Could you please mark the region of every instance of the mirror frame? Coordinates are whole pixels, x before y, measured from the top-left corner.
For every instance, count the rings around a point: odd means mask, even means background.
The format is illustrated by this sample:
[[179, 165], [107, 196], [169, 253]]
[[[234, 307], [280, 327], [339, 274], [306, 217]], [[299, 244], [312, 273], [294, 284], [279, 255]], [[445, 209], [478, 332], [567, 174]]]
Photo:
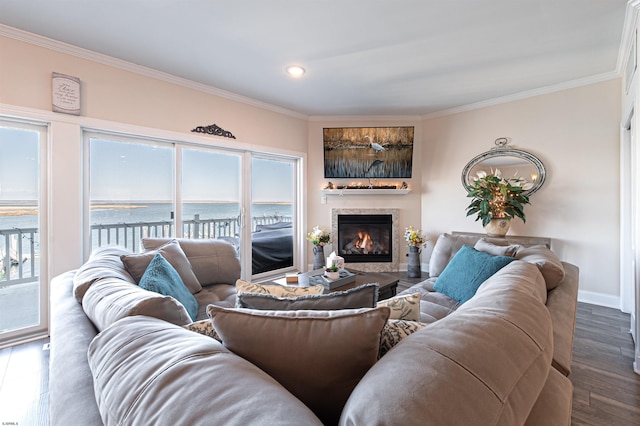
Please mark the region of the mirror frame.
[[546, 171], [542, 162], [534, 155], [526, 151], [502, 146], [498, 146], [476, 156], [469, 161], [463, 169], [461, 177], [462, 183], [466, 192], [468, 184], [469, 185], [473, 183], [469, 179], [469, 174], [472, 168], [482, 161], [488, 158], [501, 157], [514, 157], [526, 160], [532, 164], [538, 170], [538, 178], [530, 189], [522, 192], [528, 196], [534, 193], [541, 188], [546, 178]]

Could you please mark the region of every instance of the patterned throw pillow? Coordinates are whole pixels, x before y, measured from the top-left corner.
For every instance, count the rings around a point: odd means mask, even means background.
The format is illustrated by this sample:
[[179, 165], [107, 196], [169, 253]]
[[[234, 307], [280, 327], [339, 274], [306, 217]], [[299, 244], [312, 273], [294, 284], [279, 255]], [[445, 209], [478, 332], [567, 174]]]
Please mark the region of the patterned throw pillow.
[[194, 322], [190, 324], [184, 325], [183, 328], [200, 334], [205, 335], [221, 342], [220, 338], [213, 327], [210, 319], [205, 319], [207, 320], [202, 320]]
[[403, 339], [415, 332], [425, 327], [426, 324], [419, 322], [394, 319], [389, 319], [381, 332], [381, 338], [379, 352], [379, 358], [386, 354], [389, 350], [399, 343]]
[[267, 294], [283, 298], [288, 298], [313, 294], [322, 294], [324, 291], [324, 286], [321, 284], [307, 287], [297, 286], [290, 286], [274, 284], [272, 285], [264, 285], [248, 282], [240, 279], [236, 281], [236, 293], [250, 293]]
[[387, 306], [391, 309], [390, 319], [397, 319], [409, 321], [420, 321], [420, 307], [421, 293], [418, 292], [413, 294], [397, 296], [378, 302], [376, 307]]

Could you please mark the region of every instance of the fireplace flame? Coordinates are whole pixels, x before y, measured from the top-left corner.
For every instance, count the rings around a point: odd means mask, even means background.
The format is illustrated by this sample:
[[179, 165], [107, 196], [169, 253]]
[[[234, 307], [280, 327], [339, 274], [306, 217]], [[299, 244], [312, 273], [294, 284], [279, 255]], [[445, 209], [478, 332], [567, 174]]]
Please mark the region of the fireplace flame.
[[364, 254], [368, 254], [369, 252], [373, 250], [374, 244], [373, 240], [369, 233], [365, 233], [359, 232], [358, 235], [358, 239], [355, 244], [356, 247], [362, 249], [364, 252]]

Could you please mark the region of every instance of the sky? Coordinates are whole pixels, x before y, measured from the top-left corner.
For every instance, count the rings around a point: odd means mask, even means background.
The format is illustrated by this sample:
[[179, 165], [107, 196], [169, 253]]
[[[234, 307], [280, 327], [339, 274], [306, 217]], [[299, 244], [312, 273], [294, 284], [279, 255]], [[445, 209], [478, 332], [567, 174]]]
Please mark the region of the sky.
[[[110, 141], [102, 139], [92, 139], [90, 147], [90, 184], [92, 200], [117, 200], [140, 201], [171, 200], [173, 184], [173, 149], [171, 145], [156, 145]], [[187, 202], [211, 201], [224, 202], [240, 202], [241, 170], [242, 156], [235, 154], [186, 147], [183, 151], [182, 169], [183, 167], [182, 186], [183, 199]], [[252, 198], [254, 202], [293, 202], [292, 163], [260, 159], [253, 159], [252, 165], [253, 177]]]
[[[142, 201], [171, 200], [173, 188], [173, 146], [168, 144], [144, 144], [92, 139], [90, 150], [90, 191], [92, 200], [127, 201]], [[224, 202], [240, 202], [240, 193], [242, 156], [235, 154], [186, 147], [183, 151], [183, 172], [182, 181], [183, 199], [187, 202], [211, 201]], [[0, 201], [14, 200], [33, 201], [38, 200], [38, 143], [39, 133], [35, 131], [0, 127]], [[254, 202], [293, 202], [292, 163], [254, 158], [252, 164], [253, 177], [252, 198]]]
[[0, 127], [0, 201], [15, 200], [36, 201], [38, 197], [39, 133], [35, 131]]

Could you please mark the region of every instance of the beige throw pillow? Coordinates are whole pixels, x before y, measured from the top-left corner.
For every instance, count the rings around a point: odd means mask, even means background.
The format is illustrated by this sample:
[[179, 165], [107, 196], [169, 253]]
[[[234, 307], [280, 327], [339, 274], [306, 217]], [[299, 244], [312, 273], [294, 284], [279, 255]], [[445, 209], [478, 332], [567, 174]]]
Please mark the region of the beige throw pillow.
[[337, 424], [344, 405], [356, 385], [378, 359], [381, 332], [389, 316], [389, 308], [381, 308], [329, 311], [260, 311], [244, 309], [230, 309], [209, 305], [207, 310], [215, 330], [227, 348], [260, 368], [280, 383], [312, 410], [324, 424]]
[[391, 310], [390, 319], [397, 319], [411, 321], [420, 321], [420, 308], [421, 292], [411, 294], [398, 296], [377, 302], [377, 307], [388, 306]]
[[524, 247], [519, 249], [516, 255], [516, 259], [528, 262], [537, 266], [541, 272], [545, 280], [547, 290], [551, 290], [559, 285], [565, 277], [565, 271], [561, 261], [550, 249], [543, 245], [536, 245], [538, 246]]
[[147, 251], [142, 253], [125, 255], [120, 257], [127, 270], [138, 284], [148, 266], [156, 254], [160, 253], [176, 270], [187, 288], [194, 294], [202, 290], [202, 286], [197, 279], [185, 254], [179, 244], [177, 240], [173, 240], [155, 250]]
[[486, 240], [483, 238], [478, 240], [474, 246], [474, 248], [478, 251], [484, 252], [496, 256], [502, 256], [515, 257], [518, 250], [522, 247], [517, 244], [511, 244], [501, 245], [495, 244]]

